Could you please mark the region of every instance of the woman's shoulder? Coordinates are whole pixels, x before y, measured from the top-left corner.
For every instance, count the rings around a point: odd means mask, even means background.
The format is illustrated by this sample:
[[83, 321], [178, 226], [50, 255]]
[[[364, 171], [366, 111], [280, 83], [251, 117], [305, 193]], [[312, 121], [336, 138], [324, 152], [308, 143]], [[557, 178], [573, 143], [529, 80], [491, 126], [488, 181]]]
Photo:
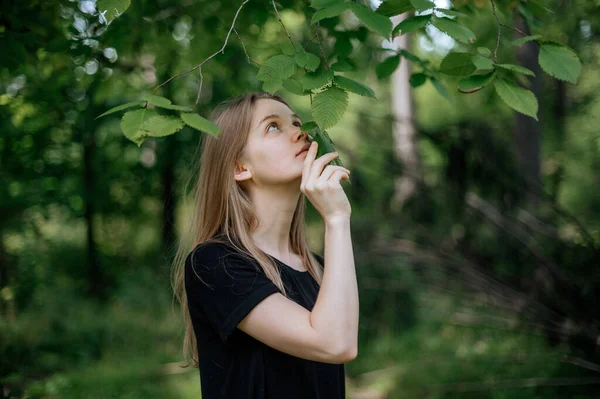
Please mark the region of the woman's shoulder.
[[211, 239], [195, 245], [194, 247], [187, 256], [188, 264], [195, 265], [215, 266], [215, 265], [223, 263], [224, 259], [231, 257], [238, 262], [246, 258], [240, 254], [240, 250], [235, 247], [231, 242], [215, 239]]
[[211, 239], [206, 241], [196, 244], [190, 252], [188, 256], [193, 258], [201, 256], [204, 257], [208, 257], [236, 252], [232, 244], [221, 240]]

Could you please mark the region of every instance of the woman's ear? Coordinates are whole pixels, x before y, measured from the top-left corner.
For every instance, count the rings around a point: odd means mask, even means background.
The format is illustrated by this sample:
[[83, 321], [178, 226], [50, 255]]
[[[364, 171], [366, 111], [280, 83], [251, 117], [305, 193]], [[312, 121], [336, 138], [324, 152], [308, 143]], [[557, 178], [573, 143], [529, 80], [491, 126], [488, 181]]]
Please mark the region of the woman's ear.
[[242, 181], [250, 179], [252, 175], [251, 171], [244, 166], [238, 162], [236, 162], [236, 166], [234, 172], [234, 177], [236, 181]]

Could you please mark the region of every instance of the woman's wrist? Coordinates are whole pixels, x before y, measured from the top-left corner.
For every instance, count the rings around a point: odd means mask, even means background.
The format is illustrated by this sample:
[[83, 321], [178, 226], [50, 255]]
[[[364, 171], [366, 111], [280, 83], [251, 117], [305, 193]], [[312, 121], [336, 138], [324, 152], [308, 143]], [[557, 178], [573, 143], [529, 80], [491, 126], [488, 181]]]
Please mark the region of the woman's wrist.
[[326, 219], [325, 220], [326, 227], [333, 227], [349, 225], [350, 221], [350, 215], [334, 215], [336, 216], [331, 216]]

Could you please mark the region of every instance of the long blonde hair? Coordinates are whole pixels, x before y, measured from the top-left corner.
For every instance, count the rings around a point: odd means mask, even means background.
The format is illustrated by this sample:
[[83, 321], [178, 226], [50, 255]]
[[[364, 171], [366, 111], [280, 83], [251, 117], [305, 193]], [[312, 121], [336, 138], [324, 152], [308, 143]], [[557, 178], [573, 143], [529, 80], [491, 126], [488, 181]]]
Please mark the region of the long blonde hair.
[[[250, 234], [258, 225], [258, 219], [248, 194], [234, 178], [235, 164], [242, 154], [247, 142], [256, 101], [260, 99], [272, 99], [289, 105], [282, 97], [264, 92], [251, 92], [218, 104], [210, 115], [210, 119], [222, 129], [218, 138], [209, 134], [201, 134], [199, 141], [196, 157], [197, 176], [194, 187], [191, 214], [185, 219], [190, 220], [186, 230], [178, 240], [172, 266], [171, 282], [175, 296], [179, 302], [185, 326], [185, 335], [183, 341], [183, 354], [188, 363], [184, 367], [190, 366], [189, 360], [193, 360], [193, 367], [198, 368], [198, 347], [189, 312], [184, 282], [184, 269], [186, 257], [197, 245], [209, 241], [224, 242], [231, 245], [242, 255], [253, 259], [257, 262], [271, 281], [288, 297], [276, 262], [256, 246]], [[292, 220], [289, 237], [292, 251], [300, 255], [307, 270], [319, 285], [322, 281], [323, 269], [310, 250], [305, 237], [305, 196], [301, 192]], [[192, 175], [185, 186], [184, 199], [187, 187], [194, 178]]]

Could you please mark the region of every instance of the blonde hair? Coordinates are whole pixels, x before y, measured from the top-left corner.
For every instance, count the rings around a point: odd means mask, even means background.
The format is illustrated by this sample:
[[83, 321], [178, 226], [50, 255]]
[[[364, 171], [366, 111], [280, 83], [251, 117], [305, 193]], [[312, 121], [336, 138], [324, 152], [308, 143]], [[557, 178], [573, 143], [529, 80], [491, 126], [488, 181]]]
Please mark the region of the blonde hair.
[[[210, 119], [222, 129], [218, 137], [207, 134], [201, 134], [196, 154], [198, 161], [195, 165], [198, 169], [193, 192], [193, 204], [187, 229], [178, 240], [172, 266], [171, 282], [174, 292], [174, 297], [178, 298], [185, 326], [185, 335], [183, 341], [183, 355], [187, 362], [186, 367], [190, 365], [189, 360], [193, 360], [193, 367], [198, 368], [198, 347], [189, 312], [184, 282], [184, 269], [186, 257], [197, 246], [208, 241], [223, 242], [231, 245], [243, 256], [254, 259], [260, 266], [268, 278], [288, 297], [276, 262], [255, 245], [250, 233], [258, 226], [258, 219], [248, 194], [234, 178], [235, 163], [243, 154], [249, 135], [255, 104], [258, 99], [272, 99], [289, 105], [282, 97], [264, 92], [251, 92], [218, 104], [211, 114]], [[292, 220], [290, 231], [290, 244], [293, 252], [300, 255], [307, 270], [319, 285], [322, 281], [323, 269], [310, 250], [305, 237], [305, 196], [301, 192]], [[185, 185], [184, 199], [188, 184], [194, 179], [192, 175]]]

